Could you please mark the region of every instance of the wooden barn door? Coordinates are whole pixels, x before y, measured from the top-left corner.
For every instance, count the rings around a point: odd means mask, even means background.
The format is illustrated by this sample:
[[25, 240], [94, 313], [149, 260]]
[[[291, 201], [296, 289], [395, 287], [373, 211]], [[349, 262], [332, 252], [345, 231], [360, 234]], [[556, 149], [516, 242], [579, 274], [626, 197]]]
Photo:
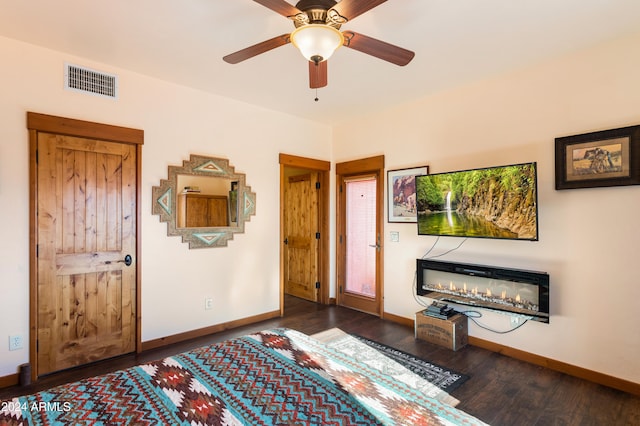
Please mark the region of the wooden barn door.
[[36, 253], [37, 257], [36, 310], [36, 328], [37, 376], [135, 351], [137, 342], [137, 211], [137, 145], [122, 143], [38, 131], [37, 138]]

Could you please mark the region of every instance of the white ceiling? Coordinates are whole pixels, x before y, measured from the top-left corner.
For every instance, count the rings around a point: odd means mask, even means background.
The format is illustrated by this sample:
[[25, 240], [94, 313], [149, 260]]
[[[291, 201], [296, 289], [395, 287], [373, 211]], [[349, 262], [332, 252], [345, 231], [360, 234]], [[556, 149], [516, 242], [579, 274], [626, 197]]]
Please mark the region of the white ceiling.
[[329, 61], [329, 86], [318, 91], [319, 101], [314, 103], [315, 91], [308, 88], [307, 61], [289, 44], [235, 65], [224, 63], [222, 56], [294, 29], [291, 21], [251, 0], [112, 0], [104, 2], [93, 0], [0, 0], [0, 35], [57, 50], [106, 64], [106, 73], [111, 66], [121, 68], [324, 123], [335, 124], [356, 116], [512, 70], [631, 33], [639, 31], [640, 0], [390, 0], [347, 23], [343, 27], [414, 51], [417, 55], [408, 66], [399, 67], [347, 48], [340, 48]]

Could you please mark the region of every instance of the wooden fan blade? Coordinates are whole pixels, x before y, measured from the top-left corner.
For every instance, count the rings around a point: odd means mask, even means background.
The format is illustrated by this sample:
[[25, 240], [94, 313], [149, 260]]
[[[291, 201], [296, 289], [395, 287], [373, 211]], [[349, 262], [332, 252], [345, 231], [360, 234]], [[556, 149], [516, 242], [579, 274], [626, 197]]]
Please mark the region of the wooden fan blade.
[[345, 31], [343, 34], [345, 38], [344, 46], [348, 47], [373, 56], [400, 66], [407, 65], [414, 57], [416, 53], [385, 42], [357, 33], [350, 31]]
[[254, 0], [255, 2], [260, 4], [283, 16], [288, 17], [298, 14], [301, 11], [289, 3], [283, 0]]
[[336, 11], [342, 16], [350, 20], [366, 12], [387, 1], [388, 0], [343, 0], [338, 3], [332, 8]]
[[311, 89], [321, 88], [327, 86], [328, 82], [328, 75], [327, 60], [317, 63], [309, 60], [309, 84]]
[[289, 34], [287, 33], [262, 42], [223, 57], [224, 61], [231, 64], [236, 64], [240, 62], [289, 43], [290, 39]]

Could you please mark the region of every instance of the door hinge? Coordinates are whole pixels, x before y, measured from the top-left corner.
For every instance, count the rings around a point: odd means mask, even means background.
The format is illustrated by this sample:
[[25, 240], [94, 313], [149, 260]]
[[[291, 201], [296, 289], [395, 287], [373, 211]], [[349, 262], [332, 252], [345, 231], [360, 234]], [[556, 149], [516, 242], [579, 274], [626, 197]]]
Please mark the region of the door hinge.
[[315, 288], [318, 289], [320, 288], [320, 283], [318, 280], [315, 284]]
[[315, 237], [318, 241], [320, 238], [320, 232], [316, 232]]
[[339, 292], [342, 293], [342, 285], [340, 285], [339, 288]]
[[318, 189], [320, 189], [321, 185], [320, 186], [320, 182], [316, 182], [315, 184], [315, 188]]
[[339, 242], [341, 245], [343, 241], [343, 237], [341, 234], [339, 237]]
[[39, 244], [36, 244], [36, 257], [39, 257]]

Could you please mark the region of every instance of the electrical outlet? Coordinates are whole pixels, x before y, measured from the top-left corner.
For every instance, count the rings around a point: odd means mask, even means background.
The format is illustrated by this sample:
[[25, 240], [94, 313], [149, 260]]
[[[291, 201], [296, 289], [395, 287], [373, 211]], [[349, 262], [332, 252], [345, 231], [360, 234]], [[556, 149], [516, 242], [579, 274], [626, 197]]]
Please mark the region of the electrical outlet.
[[205, 310], [211, 310], [213, 306], [213, 299], [211, 298], [205, 298]]
[[20, 335], [11, 335], [13, 336], [9, 336], [9, 350], [12, 351], [18, 350], [23, 348], [23, 337]]
[[520, 317], [515, 316], [511, 316], [510, 321], [512, 326], [518, 326], [520, 323]]

